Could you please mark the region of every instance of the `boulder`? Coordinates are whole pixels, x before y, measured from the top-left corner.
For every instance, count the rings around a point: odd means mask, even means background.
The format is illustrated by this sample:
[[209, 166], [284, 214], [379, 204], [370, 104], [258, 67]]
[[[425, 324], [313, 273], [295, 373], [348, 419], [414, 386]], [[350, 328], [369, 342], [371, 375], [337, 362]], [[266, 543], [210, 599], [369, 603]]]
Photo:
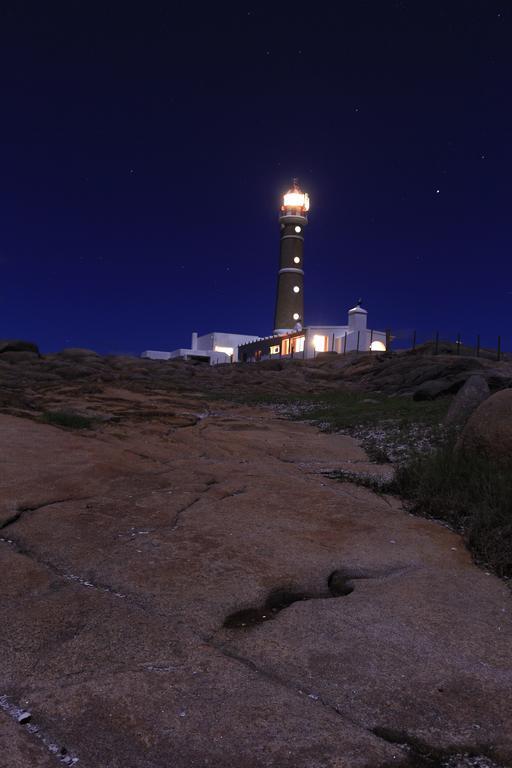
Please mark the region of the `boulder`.
[[461, 425], [465, 423], [473, 411], [485, 400], [490, 396], [490, 391], [489, 386], [484, 376], [478, 374], [470, 376], [462, 387], [458, 392], [452, 402], [445, 418], [445, 423], [451, 425]]
[[28, 352], [38, 357], [40, 356], [39, 347], [35, 344], [30, 342], [19, 340], [0, 340], [0, 355], [10, 352]]
[[60, 354], [65, 358], [76, 359], [76, 360], [90, 357], [94, 358], [98, 358], [100, 356], [93, 350], [82, 348], [65, 348]]
[[427, 381], [415, 390], [413, 397], [415, 401], [436, 399], [437, 397], [450, 394], [455, 393], [463, 386], [465, 379], [463, 378], [451, 379], [441, 378]]
[[458, 445], [463, 451], [482, 454], [502, 464], [512, 467], [512, 389], [507, 389], [496, 393], [486, 399], [474, 412], [470, 417], [463, 431]]
[[1, 362], [14, 363], [38, 361], [39, 358], [38, 355], [33, 352], [29, 351], [6, 351], [0, 355]]

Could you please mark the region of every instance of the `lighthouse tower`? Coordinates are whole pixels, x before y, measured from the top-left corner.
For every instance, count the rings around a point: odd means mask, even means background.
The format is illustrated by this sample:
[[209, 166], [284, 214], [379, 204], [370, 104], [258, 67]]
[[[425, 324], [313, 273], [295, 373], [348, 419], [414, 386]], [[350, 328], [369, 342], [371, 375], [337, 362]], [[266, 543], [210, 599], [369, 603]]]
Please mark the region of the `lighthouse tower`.
[[277, 296], [274, 323], [274, 334], [278, 335], [288, 333], [301, 328], [304, 324], [304, 301], [303, 292], [304, 282], [303, 261], [304, 229], [308, 222], [307, 215], [309, 208], [309, 196], [301, 190], [295, 178], [291, 188], [283, 197], [279, 219], [280, 223], [280, 267], [278, 277]]

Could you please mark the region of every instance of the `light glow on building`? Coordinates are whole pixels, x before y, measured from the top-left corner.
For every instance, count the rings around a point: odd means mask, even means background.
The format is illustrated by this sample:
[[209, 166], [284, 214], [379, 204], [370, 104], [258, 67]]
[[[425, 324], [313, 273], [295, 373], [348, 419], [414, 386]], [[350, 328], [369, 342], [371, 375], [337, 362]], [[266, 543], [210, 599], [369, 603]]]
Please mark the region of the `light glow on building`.
[[303, 352], [304, 350], [305, 340], [305, 336], [299, 336], [301, 337], [296, 337], [294, 340], [294, 351], [297, 352]]
[[232, 356], [234, 352], [234, 348], [232, 347], [214, 346], [214, 351], [223, 353], [231, 357]]
[[321, 335], [314, 335], [313, 340], [313, 345], [316, 352], [322, 352], [326, 351], [327, 336]]

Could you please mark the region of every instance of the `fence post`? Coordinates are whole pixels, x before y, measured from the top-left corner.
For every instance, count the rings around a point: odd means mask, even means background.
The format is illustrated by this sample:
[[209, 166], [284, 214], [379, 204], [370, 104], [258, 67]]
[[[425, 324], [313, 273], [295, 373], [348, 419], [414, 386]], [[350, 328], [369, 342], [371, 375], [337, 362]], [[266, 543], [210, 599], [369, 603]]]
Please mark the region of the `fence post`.
[[415, 350], [416, 346], [416, 331], [415, 329], [413, 333], [412, 350]]
[[438, 354], [439, 346], [439, 331], [436, 331], [435, 344], [435, 349], [434, 354], [436, 355]]
[[390, 346], [391, 348], [391, 329], [386, 329], [385, 334], [386, 332], [386, 351], [389, 352], [391, 351]]
[[334, 352], [335, 350], [335, 335], [333, 332], [332, 337], [332, 350], [330, 351]]
[[478, 334], [477, 337], [476, 356], [479, 357], [480, 355], [480, 334]]
[[358, 331], [357, 336], [357, 346], [356, 351], [357, 355], [359, 353], [360, 337], [360, 331]]
[[498, 341], [497, 356], [497, 360], [500, 361], [501, 359], [501, 336], [498, 336]]
[[346, 355], [347, 339], [347, 332], [345, 332], [344, 341], [344, 343], [343, 354]]
[[371, 347], [373, 342], [373, 333], [374, 333], [373, 329], [371, 329], [370, 340], [370, 350], [368, 351], [372, 351]]
[[459, 355], [460, 353], [461, 340], [461, 336], [460, 331], [457, 335], [456, 348], [456, 354]]

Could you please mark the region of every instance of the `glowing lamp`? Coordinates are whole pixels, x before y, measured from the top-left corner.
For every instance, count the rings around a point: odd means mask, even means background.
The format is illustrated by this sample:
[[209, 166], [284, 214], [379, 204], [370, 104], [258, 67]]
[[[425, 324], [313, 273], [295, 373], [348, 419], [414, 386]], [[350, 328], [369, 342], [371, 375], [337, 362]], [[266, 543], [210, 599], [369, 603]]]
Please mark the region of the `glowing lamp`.
[[284, 195], [283, 200], [283, 204], [285, 208], [301, 208], [308, 212], [310, 206], [308, 193], [293, 192], [289, 192]]

